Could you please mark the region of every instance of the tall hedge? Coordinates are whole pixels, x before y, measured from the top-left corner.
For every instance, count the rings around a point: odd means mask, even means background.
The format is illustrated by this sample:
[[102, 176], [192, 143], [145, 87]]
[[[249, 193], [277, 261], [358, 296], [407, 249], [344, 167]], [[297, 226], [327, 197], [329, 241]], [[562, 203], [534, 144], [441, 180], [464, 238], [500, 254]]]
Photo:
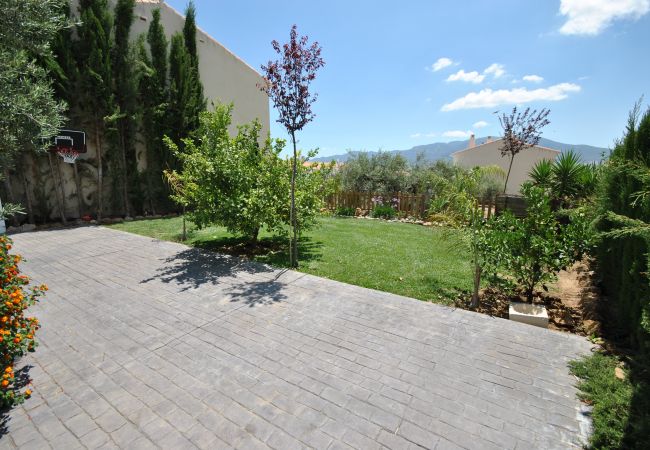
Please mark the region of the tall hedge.
[[[609, 325], [629, 339], [632, 345], [650, 346], [650, 280], [648, 276], [650, 244], [650, 238], [646, 232], [629, 232], [618, 236], [610, 233], [625, 226], [624, 218], [635, 219], [641, 223], [650, 223], [650, 200], [638, 194], [650, 191], [650, 139], [650, 108], [641, 116], [637, 107], [630, 116], [624, 137], [617, 143], [606, 165], [600, 200], [600, 211], [604, 219], [599, 222], [600, 231], [611, 234], [605, 236], [599, 243], [597, 256], [604, 290], [606, 294], [609, 315], [613, 320]], [[617, 220], [615, 215], [622, 219]]]

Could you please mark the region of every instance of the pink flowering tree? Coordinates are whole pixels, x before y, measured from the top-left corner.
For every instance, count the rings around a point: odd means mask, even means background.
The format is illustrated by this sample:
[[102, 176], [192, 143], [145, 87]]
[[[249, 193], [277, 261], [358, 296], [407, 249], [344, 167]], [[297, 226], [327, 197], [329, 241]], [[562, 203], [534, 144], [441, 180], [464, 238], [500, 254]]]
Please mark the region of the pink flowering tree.
[[301, 130], [314, 119], [315, 115], [312, 110], [312, 105], [317, 99], [317, 94], [310, 92], [309, 87], [316, 77], [316, 73], [325, 64], [321, 56], [321, 46], [316, 42], [309, 44], [308, 36], [299, 36], [296, 25], [292, 25], [289, 42], [281, 45], [276, 40], [272, 41], [273, 48], [280, 58], [261, 66], [265, 76], [265, 82], [260, 88], [268, 94], [279, 114], [278, 122], [284, 126], [291, 137], [293, 148], [292, 168], [290, 194], [290, 265], [297, 268], [298, 260], [298, 223], [296, 211], [296, 191], [297, 161], [296, 132]]

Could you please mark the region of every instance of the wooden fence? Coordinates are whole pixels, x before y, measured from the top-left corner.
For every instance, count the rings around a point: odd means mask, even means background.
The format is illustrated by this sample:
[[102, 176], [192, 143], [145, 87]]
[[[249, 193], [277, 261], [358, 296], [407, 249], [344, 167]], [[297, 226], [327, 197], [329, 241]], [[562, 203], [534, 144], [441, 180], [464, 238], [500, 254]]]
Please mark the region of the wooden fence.
[[[378, 193], [345, 191], [333, 194], [326, 198], [326, 206], [328, 210], [333, 211], [344, 207], [349, 208], [360, 209], [363, 214], [369, 213], [373, 208], [380, 198], [383, 203], [393, 205], [398, 212], [402, 215], [422, 218], [426, 218], [432, 196], [429, 194], [414, 194], [398, 192], [387, 196]], [[495, 211], [494, 199], [482, 203], [481, 207], [486, 218], [491, 217]]]

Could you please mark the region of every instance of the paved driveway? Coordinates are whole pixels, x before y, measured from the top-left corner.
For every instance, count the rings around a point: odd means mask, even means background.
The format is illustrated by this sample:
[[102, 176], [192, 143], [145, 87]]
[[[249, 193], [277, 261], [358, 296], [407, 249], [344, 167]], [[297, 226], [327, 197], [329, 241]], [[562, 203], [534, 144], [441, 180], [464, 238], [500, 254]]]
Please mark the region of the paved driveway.
[[33, 308], [43, 323], [37, 352], [25, 359], [36, 393], [24, 405], [4, 416], [5, 435], [0, 439], [0, 448], [186, 448], [377, 448], [493, 448], [497, 449], [566, 448], [577, 444], [580, 424], [573, 377], [569, 376], [566, 362], [590, 350], [584, 339], [292, 272], [274, 270], [232, 258], [103, 228], [81, 228], [14, 235], [16, 250], [25, 256], [24, 272], [51, 288], [42, 304]]

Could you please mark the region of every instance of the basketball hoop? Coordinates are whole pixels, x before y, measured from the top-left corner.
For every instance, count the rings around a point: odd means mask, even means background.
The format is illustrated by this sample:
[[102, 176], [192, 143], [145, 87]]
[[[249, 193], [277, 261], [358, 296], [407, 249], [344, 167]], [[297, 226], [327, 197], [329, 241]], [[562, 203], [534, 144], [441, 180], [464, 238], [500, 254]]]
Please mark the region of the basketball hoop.
[[49, 147], [50, 153], [55, 153], [63, 159], [63, 162], [70, 164], [74, 164], [81, 153], [87, 153], [86, 140], [85, 132], [81, 131], [62, 129], [56, 136], [52, 137]]
[[71, 148], [57, 148], [56, 152], [58, 156], [62, 157], [63, 158], [63, 162], [71, 164], [74, 164], [79, 155], [79, 152], [74, 150]]

